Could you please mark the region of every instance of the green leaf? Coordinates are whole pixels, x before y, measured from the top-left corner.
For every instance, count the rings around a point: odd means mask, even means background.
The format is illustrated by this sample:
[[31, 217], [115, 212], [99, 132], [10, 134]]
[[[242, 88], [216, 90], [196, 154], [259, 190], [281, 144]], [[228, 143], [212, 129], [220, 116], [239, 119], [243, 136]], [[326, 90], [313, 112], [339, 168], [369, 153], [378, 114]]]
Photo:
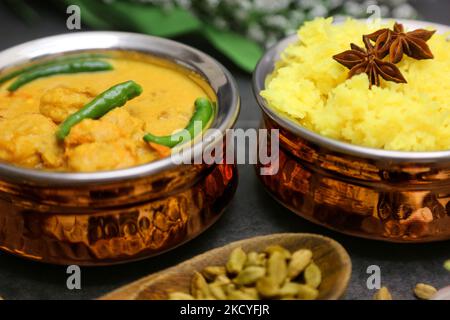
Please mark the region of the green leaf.
[[202, 23], [194, 16], [189, 12], [183, 9], [176, 7], [170, 9], [166, 9], [145, 4], [116, 1], [109, 3], [99, 1], [85, 0], [66, 0], [67, 5], [74, 4], [80, 6], [81, 10], [81, 19], [90, 26], [97, 29], [107, 29], [113, 27], [124, 30], [129, 30], [164, 37], [171, 37], [195, 31], [201, 29]]
[[79, 0], [66, 0], [66, 5], [76, 5], [80, 7], [81, 15], [81, 19], [82, 23], [87, 25], [95, 29], [110, 29], [112, 26], [112, 24], [98, 15], [97, 12], [98, 7], [96, 5], [95, 1]]
[[226, 54], [230, 59], [247, 72], [252, 72], [263, 53], [263, 49], [256, 43], [236, 33], [228, 31], [219, 30], [210, 26], [205, 26], [204, 33], [208, 40], [219, 50]]
[[219, 30], [211, 26], [206, 25], [189, 12], [179, 7], [174, 7], [169, 9], [146, 4], [135, 3], [116, 0], [110, 3], [88, 0], [65, 0], [66, 4], [72, 4], [79, 5], [81, 9], [81, 17], [83, 22], [96, 29], [112, 29], [129, 30], [153, 35], [163, 37], [172, 37], [197, 31], [202, 33], [217, 49], [226, 55], [241, 68], [248, 72], [252, 72], [263, 53], [262, 48], [256, 43], [234, 32]]
[[189, 12], [183, 9], [176, 7], [168, 9], [146, 5], [132, 3], [118, 2], [114, 2], [109, 6], [118, 13], [127, 17], [130, 21], [130, 23], [135, 31], [163, 37], [171, 37], [192, 32], [201, 29], [202, 23], [194, 16]]

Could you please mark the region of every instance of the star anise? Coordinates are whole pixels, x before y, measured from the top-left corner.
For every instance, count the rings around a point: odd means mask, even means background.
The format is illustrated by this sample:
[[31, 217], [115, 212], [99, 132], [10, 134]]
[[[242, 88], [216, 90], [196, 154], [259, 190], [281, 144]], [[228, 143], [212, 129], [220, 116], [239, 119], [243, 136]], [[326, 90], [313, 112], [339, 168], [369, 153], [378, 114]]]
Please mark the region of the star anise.
[[390, 47], [392, 43], [392, 30], [391, 30], [387, 28], [383, 28], [371, 34], [367, 35], [366, 36], [366, 37], [375, 42], [375, 49], [376, 49], [378, 53], [380, 58], [384, 58], [387, 54], [389, 54]]
[[393, 63], [397, 63], [401, 61], [404, 53], [409, 56], [417, 60], [426, 59], [432, 59], [433, 55], [429, 47], [426, 42], [431, 38], [436, 31], [430, 31], [423, 29], [419, 29], [405, 33], [403, 25], [395, 22], [394, 26], [394, 30], [384, 29], [379, 30], [367, 36], [370, 40], [375, 41], [375, 47], [379, 52], [382, 57], [386, 56], [389, 52], [389, 60]]
[[380, 76], [387, 81], [392, 81], [398, 83], [405, 83], [407, 82], [397, 67], [393, 63], [382, 61], [382, 56], [376, 47], [374, 47], [367, 36], [363, 36], [363, 39], [366, 49], [361, 48], [355, 44], [351, 43], [351, 50], [347, 50], [332, 57], [339, 63], [350, 69], [349, 78], [362, 73], [366, 73], [369, 77], [370, 89], [373, 85], [380, 86]]

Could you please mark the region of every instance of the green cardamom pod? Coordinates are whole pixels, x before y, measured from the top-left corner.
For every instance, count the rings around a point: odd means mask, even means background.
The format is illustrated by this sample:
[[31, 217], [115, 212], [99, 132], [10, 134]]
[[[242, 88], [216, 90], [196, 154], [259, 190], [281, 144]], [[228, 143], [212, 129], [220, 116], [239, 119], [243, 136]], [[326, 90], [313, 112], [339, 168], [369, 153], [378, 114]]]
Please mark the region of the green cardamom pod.
[[204, 277], [199, 272], [195, 272], [191, 283], [191, 294], [197, 299], [202, 299], [200, 300], [212, 298], [211, 297], [211, 293], [210, 293], [208, 285]]
[[227, 295], [228, 300], [255, 300], [253, 297], [241, 291], [237, 290], [233, 290]]
[[450, 258], [448, 261], [447, 259], [444, 263], [444, 268], [448, 271], [450, 271]]
[[226, 285], [231, 283], [231, 279], [230, 279], [225, 275], [219, 275], [219, 276], [215, 278], [214, 283], [216, 283], [222, 286]]
[[414, 291], [415, 295], [420, 299], [424, 300], [428, 300], [430, 299], [436, 294], [437, 290], [437, 289], [430, 285], [422, 283], [419, 283], [415, 286]]
[[375, 300], [392, 300], [392, 296], [387, 287], [382, 287], [376, 292], [373, 298]]
[[310, 286], [314, 288], [318, 288], [322, 280], [322, 276], [320, 268], [313, 262], [312, 262], [305, 268], [304, 273], [304, 275], [305, 283]]
[[263, 251], [266, 253], [270, 256], [271, 255], [275, 252], [279, 252], [283, 254], [285, 257], [285, 259], [290, 259], [291, 257], [291, 252], [283, 247], [279, 245], [270, 245]]
[[221, 275], [226, 275], [226, 268], [222, 266], [207, 266], [202, 272], [203, 275], [207, 280], [212, 281], [217, 277]]
[[279, 285], [275, 279], [271, 277], [266, 276], [266, 277], [261, 278], [257, 281], [256, 286], [256, 288], [261, 296], [267, 298], [272, 298], [278, 295], [279, 287]]
[[296, 278], [310, 263], [312, 258], [312, 254], [311, 250], [305, 249], [300, 249], [292, 254], [292, 257], [289, 264], [288, 269], [288, 276], [291, 280], [292, 279]]
[[218, 300], [226, 300], [227, 297], [224, 288], [223, 290], [223, 286], [217, 283], [213, 283], [209, 285], [209, 290], [214, 298]]
[[242, 271], [247, 259], [247, 255], [246, 254], [241, 247], [238, 247], [231, 252], [229, 259], [226, 265], [226, 268], [229, 273], [233, 274], [237, 274]]
[[280, 288], [279, 293], [278, 293], [280, 297], [285, 297], [294, 296], [294, 297], [298, 295], [300, 291], [300, 284], [291, 282], [287, 282]]
[[254, 251], [250, 252], [249, 252], [247, 256], [247, 260], [245, 266], [265, 266], [266, 261], [266, 257], [264, 253], [258, 253]]
[[303, 300], [316, 300], [319, 294], [318, 290], [307, 285], [299, 284], [298, 285], [298, 290], [297, 298]]
[[228, 295], [232, 292], [236, 290], [236, 285], [234, 283], [230, 283], [224, 286], [225, 291], [227, 294]]
[[250, 287], [245, 287], [241, 288], [241, 291], [246, 294], [252, 297], [253, 299], [257, 300], [261, 299], [260, 298], [259, 294], [256, 288]]
[[274, 251], [270, 256], [267, 263], [267, 270], [268, 276], [274, 279], [277, 284], [278, 285], [282, 285], [285, 281], [287, 277], [287, 272], [288, 272], [286, 259], [284, 254], [278, 251]]
[[180, 292], [172, 292], [174, 293], [169, 293], [169, 300], [194, 300], [196, 299], [192, 296], [188, 294]]
[[236, 278], [233, 279], [233, 282], [238, 285], [250, 285], [254, 283], [259, 279], [266, 275], [266, 269], [263, 267], [251, 266], [246, 268], [239, 273]]

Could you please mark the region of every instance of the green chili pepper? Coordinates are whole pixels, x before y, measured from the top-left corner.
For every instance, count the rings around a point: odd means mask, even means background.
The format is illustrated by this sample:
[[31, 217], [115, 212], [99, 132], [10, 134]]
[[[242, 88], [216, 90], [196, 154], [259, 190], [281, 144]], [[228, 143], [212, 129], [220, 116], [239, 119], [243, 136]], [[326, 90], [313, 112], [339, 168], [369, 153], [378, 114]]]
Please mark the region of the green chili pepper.
[[86, 53], [82, 54], [79, 54], [71, 56], [65, 56], [56, 58], [52, 60], [22, 68], [15, 71], [7, 74], [1, 77], [0, 78], [0, 85], [5, 82], [10, 80], [24, 73], [46, 66], [52, 65], [58, 63], [74, 61], [86, 59], [110, 58], [110, 56], [106, 54], [98, 53]]
[[24, 73], [16, 79], [17, 80], [8, 87], [8, 91], [12, 92], [15, 91], [24, 85], [36, 79], [50, 76], [60, 74], [67, 74], [85, 72], [91, 72], [112, 70], [113, 68], [111, 64], [107, 62], [99, 60], [75, 60], [72, 61], [57, 63], [46, 66], [41, 67]]
[[115, 108], [123, 106], [128, 101], [140, 95], [143, 91], [140, 85], [133, 81], [129, 81], [115, 85], [98, 96], [79, 110], [71, 115], [60, 125], [56, 135], [58, 139], [62, 140], [69, 134], [72, 127], [85, 119], [98, 119]]
[[202, 132], [210, 120], [213, 113], [213, 109], [212, 104], [208, 99], [204, 98], [198, 98], [195, 102], [195, 111], [188, 124], [182, 132], [179, 132], [172, 135], [164, 136], [156, 136], [150, 133], [149, 133], [144, 136], [144, 140], [147, 142], [151, 142], [166, 146], [172, 148], [181, 143], [185, 142], [186, 134], [186, 130], [190, 137], [188, 141], [194, 138], [199, 132], [195, 132], [195, 123], [200, 121]]

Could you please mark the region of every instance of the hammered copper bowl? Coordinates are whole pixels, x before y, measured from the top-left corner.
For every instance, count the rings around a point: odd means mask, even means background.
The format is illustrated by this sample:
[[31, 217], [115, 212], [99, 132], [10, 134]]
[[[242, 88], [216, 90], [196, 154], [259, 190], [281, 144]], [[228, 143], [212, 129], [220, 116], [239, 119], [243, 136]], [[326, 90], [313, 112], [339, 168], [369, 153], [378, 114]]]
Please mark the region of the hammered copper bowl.
[[[182, 164], [169, 157], [148, 164], [119, 170], [88, 173], [61, 173], [24, 169], [0, 162], [0, 248], [15, 255], [39, 261], [58, 264], [101, 265], [125, 262], [155, 255], [173, 248], [193, 238], [210, 226], [217, 220], [233, 196], [237, 185], [237, 170], [234, 164]], [[137, 55], [154, 59], [185, 70], [193, 79], [199, 76], [209, 85], [212, 96], [216, 97], [218, 109], [211, 127], [219, 130], [205, 135], [205, 145], [212, 147], [223, 141], [221, 133], [233, 126], [239, 113], [239, 98], [236, 84], [227, 70], [212, 58], [190, 47], [168, 40], [136, 34], [112, 32], [84, 32], [46, 38], [23, 44], [0, 53], [0, 70], [30, 63], [55, 56], [81, 52], [107, 52], [112, 55]], [[194, 157], [203, 151], [199, 142], [189, 148]]]
[[[312, 222], [344, 233], [361, 237], [394, 242], [426, 242], [450, 239], [450, 151], [428, 152], [400, 152], [369, 148], [353, 145], [323, 137], [302, 127], [289, 119], [273, 111], [259, 93], [265, 86], [266, 77], [273, 71], [274, 65], [287, 45], [296, 41], [297, 35], [287, 38], [268, 50], [257, 66], [254, 75], [254, 93], [263, 112], [263, 126], [269, 129], [279, 129], [280, 140], [279, 171], [272, 165], [257, 164], [257, 174], [268, 191], [282, 204], [300, 216]], [[435, 27], [440, 32], [450, 31], [450, 27], [424, 22], [402, 20], [408, 29], [429, 26]], [[259, 167], [267, 167], [276, 174], [270, 175], [260, 175]]]

